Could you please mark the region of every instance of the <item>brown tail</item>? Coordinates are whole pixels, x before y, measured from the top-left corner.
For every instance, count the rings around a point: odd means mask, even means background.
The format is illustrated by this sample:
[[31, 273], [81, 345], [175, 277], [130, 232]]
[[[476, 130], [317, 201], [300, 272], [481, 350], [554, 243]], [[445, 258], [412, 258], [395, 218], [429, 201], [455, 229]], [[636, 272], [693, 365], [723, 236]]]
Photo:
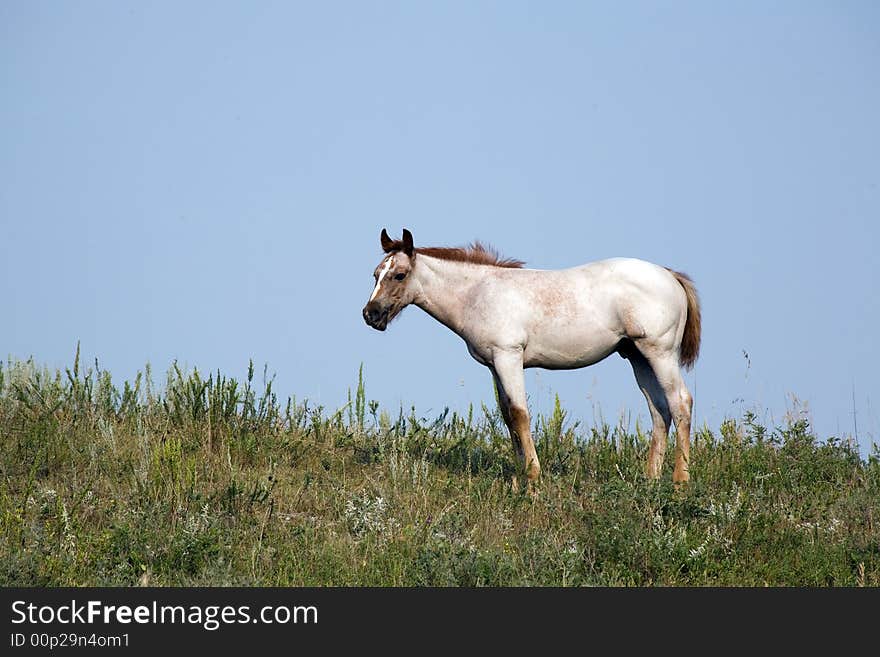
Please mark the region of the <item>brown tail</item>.
[[680, 364], [687, 369], [691, 369], [699, 354], [701, 339], [701, 315], [699, 298], [695, 287], [689, 275], [669, 269], [684, 289], [687, 299], [687, 318], [680, 348]]

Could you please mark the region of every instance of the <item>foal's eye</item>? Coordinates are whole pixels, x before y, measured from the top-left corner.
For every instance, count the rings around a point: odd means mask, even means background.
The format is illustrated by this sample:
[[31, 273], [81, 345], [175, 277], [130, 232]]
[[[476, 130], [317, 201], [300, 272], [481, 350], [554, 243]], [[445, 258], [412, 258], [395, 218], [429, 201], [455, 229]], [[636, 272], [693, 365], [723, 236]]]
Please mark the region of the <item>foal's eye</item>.
[[406, 273], [399, 273], [394, 276], [394, 279], [398, 281], [402, 281], [406, 276]]

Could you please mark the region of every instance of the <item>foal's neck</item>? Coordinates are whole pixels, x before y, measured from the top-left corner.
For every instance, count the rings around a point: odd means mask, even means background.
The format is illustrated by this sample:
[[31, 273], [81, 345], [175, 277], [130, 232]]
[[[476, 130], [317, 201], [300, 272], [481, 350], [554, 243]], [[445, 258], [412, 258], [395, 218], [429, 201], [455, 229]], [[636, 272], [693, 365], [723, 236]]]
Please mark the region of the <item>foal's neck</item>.
[[415, 304], [434, 318], [460, 335], [464, 322], [464, 316], [467, 311], [466, 300], [472, 288], [486, 277], [488, 266], [442, 259], [420, 254], [417, 258], [414, 271], [421, 290], [414, 300]]

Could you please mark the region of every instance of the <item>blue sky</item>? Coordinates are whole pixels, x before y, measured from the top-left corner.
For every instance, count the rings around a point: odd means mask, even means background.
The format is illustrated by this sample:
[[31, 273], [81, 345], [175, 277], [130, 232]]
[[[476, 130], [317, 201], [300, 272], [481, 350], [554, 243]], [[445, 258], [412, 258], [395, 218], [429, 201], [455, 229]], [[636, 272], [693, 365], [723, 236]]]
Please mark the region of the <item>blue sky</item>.
[[[1, 352], [59, 368], [71, 364], [77, 341], [120, 381], [150, 362], [159, 380], [172, 362], [242, 376], [250, 358], [276, 375], [276, 390], [334, 408], [343, 404], [363, 362], [368, 398], [428, 415], [493, 400], [490, 374], [469, 358], [461, 340], [414, 307], [381, 334], [366, 327], [359, 312], [371, 292], [382, 227], [396, 237], [407, 226], [420, 246], [460, 245], [479, 238], [537, 268], [559, 268], [613, 256], [638, 256], [691, 274], [703, 301], [704, 337], [700, 361], [687, 378], [696, 399], [696, 422], [712, 427], [749, 409], [769, 423], [805, 409], [820, 435], [852, 435], [854, 407], [863, 454], [880, 438], [878, 264], [880, 185], [880, 5], [869, 2], [551, 2], [260, 2], [7, 2], [0, 4], [0, 237], [3, 247]], [[533, 410], [546, 411], [557, 393], [576, 420], [648, 421], [628, 364], [614, 356], [591, 368], [569, 372], [528, 371], [527, 385]]]

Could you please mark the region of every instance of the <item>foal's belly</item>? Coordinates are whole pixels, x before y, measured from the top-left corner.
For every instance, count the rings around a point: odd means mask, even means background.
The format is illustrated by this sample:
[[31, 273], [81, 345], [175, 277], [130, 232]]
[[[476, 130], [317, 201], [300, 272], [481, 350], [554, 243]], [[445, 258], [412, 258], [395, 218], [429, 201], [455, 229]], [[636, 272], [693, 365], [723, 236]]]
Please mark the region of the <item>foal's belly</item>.
[[530, 341], [524, 351], [524, 367], [530, 368], [537, 367], [548, 369], [575, 369], [595, 364], [615, 352], [620, 338], [614, 335], [609, 335], [585, 342], [569, 343], [564, 341], [544, 340], [538, 342]]

